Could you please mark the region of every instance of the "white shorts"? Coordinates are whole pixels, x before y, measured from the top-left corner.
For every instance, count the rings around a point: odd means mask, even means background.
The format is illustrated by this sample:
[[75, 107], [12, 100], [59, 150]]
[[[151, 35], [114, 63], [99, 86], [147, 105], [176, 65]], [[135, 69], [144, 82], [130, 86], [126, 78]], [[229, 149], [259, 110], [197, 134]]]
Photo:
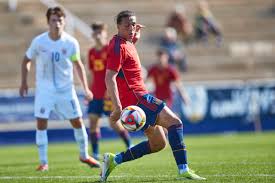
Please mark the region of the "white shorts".
[[75, 89], [71, 89], [67, 91], [61, 92], [51, 92], [40, 89], [41, 90], [37, 89], [35, 95], [35, 105], [34, 109], [35, 117], [38, 118], [49, 119], [51, 112], [55, 112], [60, 117], [64, 119], [74, 119], [78, 117], [82, 117], [82, 113], [78, 98], [77, 97]]

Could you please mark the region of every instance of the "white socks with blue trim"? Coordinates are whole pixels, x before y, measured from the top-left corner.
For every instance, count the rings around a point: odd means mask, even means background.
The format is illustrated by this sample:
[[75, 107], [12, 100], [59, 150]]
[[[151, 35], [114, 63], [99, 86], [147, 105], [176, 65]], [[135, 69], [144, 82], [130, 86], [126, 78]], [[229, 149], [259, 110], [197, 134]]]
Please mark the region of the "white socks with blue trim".
[[75, 139], [79, 146], [80, 156], [81, 158], [86, 159], [89, 157], [88, 152], [88, 136], [86, 130], [85, 125], [82, 125], [82, 127], [77, 129], [78, 128], [74, 128], [74, 135]]
[[48, 143], [47, 130], [38, 130], [37, 128], [36, 133], [36, 143], [38, 147], [40, 163], [41, 165], [48, 164], [48, 159], [47, 155], [48, 149]]

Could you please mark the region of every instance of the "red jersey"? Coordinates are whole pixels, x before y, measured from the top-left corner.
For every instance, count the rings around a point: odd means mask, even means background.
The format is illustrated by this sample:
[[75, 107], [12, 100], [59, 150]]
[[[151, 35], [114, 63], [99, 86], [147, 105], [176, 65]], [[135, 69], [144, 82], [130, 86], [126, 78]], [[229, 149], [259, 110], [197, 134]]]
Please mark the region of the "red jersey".
[[109, 43], [107, 61], [107, 69], [114, 70], [112, 71], [118, 72], [117, 78], [116, 78], [120, 100], [123, 108], [130, 105], [135, 105], [139, 102], [139, 97], [149, 92], [145, 88], [144, 82], [142, 78], [141, 69], [141, 65], [137, 51], [134, 44], [116, 35], [115, 35]]
[[156, 65], [152, 67], [151, 67], [148, 72], [148, 77], [152, 77], [155, 84], [155, 96], [160, 99], [163, 100], [167, 101], [172, 100], [172, 91], [170, 86], [171, 82], [176, 81], [179, 77], [179, 75], [176, 69], [171, 66], [169, 66], [166, 68], [162, 68], [157, 65]]
[[106, 62], [107, 57], [107, 53], [108, 45], [106, 45], [100, 50], [96, 50], [95, 48], [91, 48], [89, 51], [88, 60], [89, 69], [93, 77], [93, 81], [90, 84], [90, 88], [93, 93], [95, 99], [103, 99], [105, 95], [106, 89], [105, 80], [106, 68], [107, 60]]

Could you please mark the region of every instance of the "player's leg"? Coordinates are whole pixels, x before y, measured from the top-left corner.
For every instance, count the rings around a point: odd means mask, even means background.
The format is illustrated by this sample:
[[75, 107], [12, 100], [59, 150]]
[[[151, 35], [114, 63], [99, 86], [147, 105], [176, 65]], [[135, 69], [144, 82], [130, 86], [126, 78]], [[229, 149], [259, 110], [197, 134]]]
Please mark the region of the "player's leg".
[[81, 109], [76, 93], [74, 89], [70, 91], [57, 94], [56, 112], [63, 116], [65, 119], [69, 119], [73, 127], [74, 135], [75, 139], [79, 146], [80, 156], [80, 161], [86, 163], [92, 167], [99, 167], [99, 162], [93, 158], [88, 155], [88, 137], [87, 133], [82, 117], [82, 113]]
[[148, 138], [148, 140], [142, 142], [130, 148], [124, 152], [119, 153], [116, 155], [109, 153], [105, 153], [104, 156], [102, 171], [101, 177], [101, 181], [105, 181], [113, 169], [119, 164], [139, 158], [147, 154], [153, 153], [158, 151], [165, 147], [166, 141], [165, 134], [162, 127], [158, 126], [155, 127], [155, 123], [159, 112], [162, 110], [165, 105], [162, 101], [148, 94], [141, 97], [139, 105], [138, 106], [143, 109], [146, 115], [146, 123], [143, 129], [145, 134]]
[[38, 168], [37, 167], [37, 171], [47, 171], [48, 169], [48, 145], [47, 128], [47, 124], [48, 120], [47, 119], [37, 118], [37, 122], [36, 139], [36, 143], [38, 148], [40, 164]]
[[43, 171], [48, 170], [48, 146], [47, 127], [48, 119], [50, 115], [51, 112], [54, 108], [55, 99], [53, 93], [49, 92], [47, 93], [43, 90], [37, 87], [35, 95], [34, 110], [34, 114], [37, 120], [36, 139], [36, 143], [38, 148], [40, 163], [39, 167], [36, 169], [39, 171]]
[[112, 123], [109, 119], [110, 126], [117, 132], [124, 142], [127, 148], [130, 148], [132, 145], [130, 136], [128, 132], [122, 125], [120, 121], [115, 122], [117, 123]]
[[165, 139], [166, 139], [165, 134], [162, 127], [158, 126], [154, 126], [157, 119], [158, 113], [164, 108], [165, 104], [160, 100], [148, 94], [143, 96], [140, 100], [140, 104], [137, 105], [142, 108], [146, 115], [146, 123], [143, 130], [145, 130], [144, 132], [148, 139], [147, 141], [144, 141], [130, 148], [125, 152], [120, 153], [116, 155], [115, 159], [118, 164], [128, 161], [136, 159], [141, 157], [144, 155], [159, 151], [160, 150], [165, 147], [166, 142]]
[[162, 127], [160, 126], [149, 126], [144, 132], [148, 139], [128, 149], [124, 152], [119, 153], [115, 155], [116, 154], [109, 153], [105, 153], [103, 159], [104, 157], [101, 175], [101, 181], [106, 181], [111, 172], [113, 171], [116, 166], [122, 163], [140, 158], [145, 155], [157, 152], [161, 150], [165, 147], [166, 143], [166, 139], [164, 131]]
[[73, 125], [74, 135], [75, 139], [79, 146], [80, 156], [80, 161], [87, 164], [92, 167], [100, 167], [100, 163], [96, 160], [88, 155], [88, 137], [85, 126], [83, 122], [82, 118], [78, 117], [77, 118], [71, 119], [70, 120], [72, 127]]
[[192, 171], [190, 171], [187, 162], [187, 154], [186, 147], [183, 140], [183, 126], [181, 121], [168, 107], [164, 107], [162, 111], [159, 114], [159, 115], [157, 122], [155, 123], [167, 129], [168, 133], [168, 140], [172, 150], [177, 166], [178, 166], [179, 174], [184, 178], [200, 180], [206, 179], [197, 175]]
[[92, 154], [94, 158], [98, 160], [99, 158], [99, 141], [101, 136], [100, 131], [100, 123], [99, 116], [95, 114], [89, 114], [90, 132], [90, 139], [92, 150]]
[[[115, 123], [112, 123], [109, 119], [109, 123], [110, 125], [122, 139], [124, 142], [127, 148], [131, 147], [132, 145], [129, 133], [128, 132], [121, 124], [119, 121]], [[110, 98], [105, 98], [103, 101], [102, 109], [105, 115], [110, 116], [110, 114], [113, 108], [112, 102]]]
[[115, 158], [115, 162], [118, 164], [137, 159], [147, 154], [149, 154], [157, 152], [161, 150], [165, 147], [166, 143], [166, 139], [165, 134], [162, 127], [160, 126], [149, 126], [144, 132], [144, 133], [148, 138], [148, 140], [146, 140], [130, 148], [124, 152], [122, 152], [116, 155]]
[[90, 101], [88, 106], [88, 110], [90, 127], [90, 142], [91, 144], [93, 157], [98, 160], [99, 158], [99, 141], [101, 136], [100, 131], [100, 116], [102, 115], [103, 111], [103, 100], [93, 99], [95, 100]]

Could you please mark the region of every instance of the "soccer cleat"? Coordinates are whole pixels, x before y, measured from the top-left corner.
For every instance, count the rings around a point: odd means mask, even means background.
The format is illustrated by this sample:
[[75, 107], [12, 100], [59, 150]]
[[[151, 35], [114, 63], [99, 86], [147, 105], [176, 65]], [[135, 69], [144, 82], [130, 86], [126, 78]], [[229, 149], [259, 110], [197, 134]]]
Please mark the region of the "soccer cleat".
[[83, 163], [87, 164], [88, 165], [92, 168], [100, 168], [100, 164], [99, 161], [98, 161], [92, 157], [89, 156], [87, 159], [84, 159], [80, 157], [80, 161]]
[[198, 176], [200, 175], [195, 174], [193, 170], [189, 171], [191, 170], [189, 170], [185, 172], [180, 174], [179, 175], [177, 179], [183, 179], [198, 180], [206, 180], [206, 178], [202, 177]]
[[39, 165], [36, 170], [37, 171], [42, 171], [40, 172], [47, 171], [49, 170], [48, 164], [42, 164], [44, 165]]
[[110, 174], [115, 168], [117, 165], [114, 160], [115, 154], [109, 153], [105, 153], [103, 157], [103, 164], [102, 168], [100, 181], [103, 182], [105, 182]]
[[196, 171], [192, 169], [189, 168], [189, 171], [194, 174]]

